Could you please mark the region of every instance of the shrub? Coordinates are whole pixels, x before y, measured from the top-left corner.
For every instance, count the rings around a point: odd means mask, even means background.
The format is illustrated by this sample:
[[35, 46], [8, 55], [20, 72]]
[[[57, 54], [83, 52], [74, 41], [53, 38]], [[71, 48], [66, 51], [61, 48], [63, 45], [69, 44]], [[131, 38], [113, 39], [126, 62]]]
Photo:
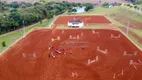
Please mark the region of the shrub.
[[135, 9], [139, 7], [138, 6], [134, 6]]
[[2, 43], [3, 48], [4, 47], [6, 47], [6, 42], [4, 40]]

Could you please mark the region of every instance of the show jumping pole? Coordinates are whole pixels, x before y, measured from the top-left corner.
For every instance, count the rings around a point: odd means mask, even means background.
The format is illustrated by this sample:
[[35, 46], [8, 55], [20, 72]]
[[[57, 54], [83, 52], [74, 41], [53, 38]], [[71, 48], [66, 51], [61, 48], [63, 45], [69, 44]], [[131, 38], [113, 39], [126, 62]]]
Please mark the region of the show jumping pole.
[[126, 34], [128, 35], [129, 31], [129, 20], [128, 22], [127, 30]]

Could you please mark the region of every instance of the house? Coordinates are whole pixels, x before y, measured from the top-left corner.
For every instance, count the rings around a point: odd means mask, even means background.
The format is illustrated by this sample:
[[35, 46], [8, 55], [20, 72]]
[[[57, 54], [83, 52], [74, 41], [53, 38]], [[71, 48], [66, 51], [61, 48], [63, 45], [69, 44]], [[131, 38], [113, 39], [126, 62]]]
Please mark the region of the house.
[[71, 20], [68, 22], [68, 27], [78, 28], [82, 28], [84, 26], [84, 22], [83, 22], [79, 19], [75, 19], [75, 18]]

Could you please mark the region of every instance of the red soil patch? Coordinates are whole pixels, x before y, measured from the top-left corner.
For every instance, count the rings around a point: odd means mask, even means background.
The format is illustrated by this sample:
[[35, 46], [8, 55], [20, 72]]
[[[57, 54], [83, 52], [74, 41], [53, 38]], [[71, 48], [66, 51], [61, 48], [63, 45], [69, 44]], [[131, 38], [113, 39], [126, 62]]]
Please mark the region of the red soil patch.
[[[131, 65], [128, 64], [131, 59], [135, 62], [140, 64], [138, 61], [139, 58], [142, 62], [142, 56], [140, 56], [142, 52], [135, 47], [128, 39], [119, 32], [118, 31], [108, 30], [96, 30], [94, 31], [98, 32], [100, 37], [99, 38], [97, 34], [92, 34], [92, 30], [65, 30], [64, 33], [66, 34], [62, 34], [62, 30], [57, 30], [55, 31], [55, 35], [52, 35], [52, 30], [42, 29], [40, 30], [36, 30], [27, 35], [26, 37], [18, 42], [2, 55], [0, 59], [0, 80], [114, 80], [113, 78], [114, 72], [115, 74], [116, 80], [141, 80], [142, 78], [141, 73], [142, 75], [142, 65], [135, 64], [138, 70], [134, 70], [136, 69]], [[88, 43], [88, 46], [83, 48], [81, 47], [68, 46], [68, 48], [60, 44], [63, 42], [84, 42]], [[127, 51], [128, 53], [132, 53], [136, 50], [138, 52], [137, 56], [123, 56], [123, 51]], [[70, 40], [69, 37], [70, 34], [74, 36], [79, 35], [83, 32], [83, 36], [81, 36], [79, 40]], [[63, 48], [66, 53], [66, 57], [63, 53], [59, 54], [55, 53], [55, 49], [56, 49], [60, 48], [58, 47]], [[99, 61], [88, 65], [87, 64], [88, 59], [94, 60], [97, 55], [99, 56]], [[100, 46], [101, 49], [108, 49], [108, 54], [105, 54], [98, 51], [96, 49], [97, 46]], [[121, 37], [117, 39], [110, 39], [110, 34], [112, 34], [116, 35], [121, 34]], [[57, 38], [56, 37], [58, 36], [62, 37], [60, 41], [51, 42], [51, 37]], [[49, 57], [48, 55], [53, 52], [53, 53], [57, 57], [54, 59]], [[78, 77], [72, 77], [72, 72], [78, 73]], [[49, 45], [53, 45], [54, 49], [50, 50], [48, 50]], [[24, 58], [21, 53], [25, 53], [29, 57], [25, 58]], [[32, 53], [36, 53], [36, 58], [30, 55], [34, 54]], [[124, 71], [124, 75], [121, 75], [122, 68]], [[73, 52], [71, 55], [68, 50], [72, 50]]]
[[54, 23], [54, 25], [67, 25], [68, 21], [72, 20], [73, 19], [78, 19], [82, 20], [85, 24], [110, 24], [111, 23], [106, 17], [102, 16], [94, 16], [90, 15], [92, 16], [62, 16], [58, 17]]

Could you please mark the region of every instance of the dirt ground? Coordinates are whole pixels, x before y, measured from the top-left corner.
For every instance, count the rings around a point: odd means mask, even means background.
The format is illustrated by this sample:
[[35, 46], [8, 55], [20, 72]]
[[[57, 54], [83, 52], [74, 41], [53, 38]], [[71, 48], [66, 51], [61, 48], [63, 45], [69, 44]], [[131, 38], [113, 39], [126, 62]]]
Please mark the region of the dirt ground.
[[94, 16], [96, 15], [89, 15], [87, 16], [59, 16], [54, 23], [54, 25], [67, 25], [67, 23], [71, 20], [75, 19], [79, 19], [83, 22], [84, 22], [85, 25], [92, 24], [110, 24], [111, 22], [104, 16], [100, 15]]
[[[29, 34], [24, 38], [18, 42], [2, 55], [0, 59], [0, 80], [115, 80], [141, 80], [142, 78], [141, 73], [142, 75], [142, 63], [139, 62], [142, 61], [142, 52], [135, 47], [128, 39], [119, 32], [115, 30], [107, 30], [103, 29], [93, 30], [95, 31], [94, 35], [92, 30], [91, 29], [87, 29], [81, 30], [83, 29], [69, 30], [56, 30], [54, 35], [53, 35], [51, 30], [45, 29], [38, 29], [40, 30], [35, 30]], [[101, 50], [103, 50], [107, 49], [109, 51], [106, 53], [104, 53], [97, 50], [97, 46], [99, 46]], [[88, 59], [92, 60], [96, 60], [96, 56], [98, 56], [98, 61], [96, 61], [88, 65]], [[60, 41], [56, 40], [52, 43], [51, 38], [57, 38], [59, 35], [60, 39]], [[111, 38], [111, 33], [115, 36], [121, 35], [120, 38]], [[79, 75], [73, 78], [72, 73], [76, 73]], [[126, 51], [126, 53], [132, 56], [124, 56], [124, 51]], [[133, 65], [130, 65], [130, 60], [134, 60]], [[58, 49], [61, 53], [60, 54], [54, 51]], [[50, 57], [52, 52], [55, 57], [55, 58]], [[69, 39], [70, 35], [75, 38], [74, 39]], [[136, 51], [137, 51], [137, 55], [131, 55]], [[54, 47], [49, 50], [49, 46], [53, 45], [52, 46]], [[77, 40], [76, 41], [75, 37], [79, 36], [79, 39]], [[77, 45], [71, 45], [67, 44], [68, 43], [76, 44]], [[82, 43], [88, 43], [86, 44], [88, 45], [83, 45]], [[77, 44], [75, 43], [80, 43], [82, 44]], [[67, 45], [62, 44], [66, 43]], [[65, 51], [66, 55], [64, 53]]]

